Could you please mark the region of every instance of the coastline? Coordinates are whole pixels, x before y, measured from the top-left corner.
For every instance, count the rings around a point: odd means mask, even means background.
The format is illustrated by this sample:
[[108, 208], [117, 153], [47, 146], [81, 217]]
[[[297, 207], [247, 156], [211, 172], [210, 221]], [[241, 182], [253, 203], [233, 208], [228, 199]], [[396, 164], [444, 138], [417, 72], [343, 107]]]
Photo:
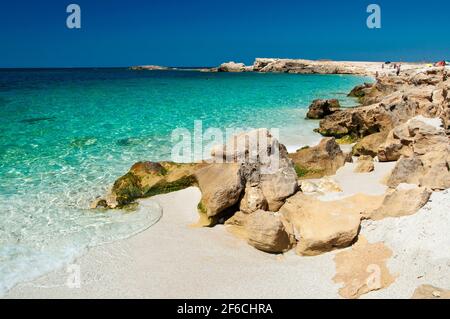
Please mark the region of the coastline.
[[[225, 226], [217, 226], [213, 229], [192, 227], [198, 218], [196, 206], [201, 194], [197, 188], [190, 188], [175, 193], [160, 195], [143, 201], [157, 201], [163, 208], [164, 214], [160, 222], [135, 236], [112, 243], [90, 248], [88, 252], [75, 261], [81, 271], [81, 288], [69, 288], [66, 284], [68, 275], [66, 266], [28, 283], [21, 283], [7, 293], [3, 298], [42, 298], [46, 299], [73, 298], [205, 298], [233, 298], [237, 299], [260, 298], [292, 299], [297, 298], [314, 299], [318, 298], [333, 299], [341, 298], [338, 293], [340, 286], [332, 281], [335, 274], [335, 256], [340, 252], [336, 251], [314, 257], [301, 257], [292, 252], [281, 255], [271, 255], [258, 251], [227, 231]], [[450, 192], [435, 194], [432, 202], [413, 216], [367, 223], [363, 225], [361, 233], [371, 242], [382, 240], [395, 249], [394, 252], [403, 257], [391, 259], [389, 266], [399, 277], [392, 287], [367, 294], [364, 298], [390, 298], [399, 299], [410, 298], [418, 286], [426, 283], [447, 288], [450, 284], [450, 278], [437, 268], [431, 267], [437, 254], [442, 254], [438, 262], [443, 268], [449, 265], [444, 251], [430, 243], [424, 246], [426, 239], [420, 229], [414, 230], [416, 223], [426, 221], [426, 234], [431, 233], [444, 244], [445, 231], [450, 224], [450, 219], [442, 205], [450, 203]], [[401, 232], [411, 232], [408, 243], [401, 241], [401, 234], [391, 230], [398, 225], [404, 226]], [[431, 213], [439, 213], [443, 220], [430, 218]], [[414, 267], [404, 269], [405, 263], [414, 263]], [[393, 236], [384, 237], [387, 231], [393, 231]], [[242, 285], [244, 277], [246, 284]]]
[[[68, 289], [61, 283], [68, 274], [63, 270], [55, 271], [28, 284], [21, 284], [6, 294], [6, 298], [30, 298], [34, 297], [59, 298], [63, 296], [70, 298], [136, 297], [141, 298], [226, 298], [231, 295], [236, 298], [262, 297], [274, 298], [273, 290], [277, 292], [277, 298], [339, 298], [339, 285], [331, 281], [335, 271], [335, 265], [333, 259], [339, 251], [330, 252], [317, 257], [298, 257], [291, 251], [283, 255], [270, 255], [257, 251], [225, 230], [226, 226], [217, 226], [211, 229], [189, 228], [197, 215], [196, 207], [201, 195], [197, 189], [190, 188], [177, 192], [142, 200], [154, 200], [160, 203], [164, 211], [162, 220], [142, 233], [114, 243], [92, 248], [76, 262], [88, 273], [80, 289]], [[427, 270], [427, 274], [412, 282], [403, 281], [373, 294], [377, 297], [408, 298], [412, 296], [414, 289], [424, 282], [449, 287], [450, 282], [444, 280], [434, 271]], [[363, 224], [361, 234], [371, 239], [375, 238], [379, 239], [384, 227], [390, 229], [389, 219], [384, 222], [372, 222], [367, 225]], [[340, 181], [352, 181], [354, 164], [347, 164], [336, 173], [346, 176]], [[427, 206], [414, 215], [401, 218], [413, 220], [431, 211], [442, 210], [442, 205]], [[379, 175], [363, 193], [379, 194]], [[376, 164], [376, 174], [388, 173], [394, 166]], [[239, 278], [254, 277], [254, 282], [244, 288], [239, 283]], [[168, 230], [174, 236], [185, 240], [184, 244], [180, 246], [167, 234]], [[230, 285], [213, 286], [210, 282], [219, 282], [225, 278]], [[371, 235], [370, 226], [381, 225], [376, 235]], [[208, 265], [213, 269], [216, 264], [225, 265], [223, 269], [217, 269], [211, 274]], [[177, 274], [177, 268], [166, 268], [175, 264], [179, 267], [188, 267], [183, 271]], [[104, 269], [111, 269], [118, 262], [122, 265], [106, 275]], [[345, 191], [339, 196], [348, 197], [357, 193], [350, 191]], [[410, 278], [418, 272], [419, 267], [407, 272]], [[152, 246], [152, 242], [162, 238], [167, 241]], [[357, 182], [353, 181], [348, 189], [358, 189]], [[261, 268], [265, 264], [263, 275], [254, 276]], [[127, 285], [128, 290], [124, 291], [123, 285], [130, 282], [136, 283]], [[288, 151], [295, 151], [296, 146], [291, 144]], [[409, 256], [406, 261], [418, 260], [413, 256]], [[448, 199], [448, 193], [438, 193]], [[420, 259], [421, 265], [425, 267], [425, 260]], [[259, 267], [251, 267], [259, 260]], [[162, 276], [158, 275], [161, 269], [165, 269]], [[173, 233], [173, 225], [179, 228]], [[428, 247], [428, 251], [433, 251], [434, 247]], [[373, 69], [366, 73], [373, 75]], [[340, 179], [332, 174], [331, 178]], [[337, 199], [331, 195], [330, 200]], [[320, 289], [316, 283], [320, 281]], [[51, 288], [43, 288], [49, 284]], [[169, 251], [168, 256], [162, 256]]]

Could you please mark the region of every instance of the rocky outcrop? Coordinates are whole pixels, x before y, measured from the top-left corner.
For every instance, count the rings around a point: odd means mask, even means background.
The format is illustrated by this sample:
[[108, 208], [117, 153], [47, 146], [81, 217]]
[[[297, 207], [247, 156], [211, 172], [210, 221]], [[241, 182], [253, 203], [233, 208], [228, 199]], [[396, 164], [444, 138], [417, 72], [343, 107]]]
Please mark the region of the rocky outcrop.
[[340, 104], [338, 100], [336, 99], [318, 99], [313, 101], [311, 105], [309, 106], [309, 110], [307, 114], [307, 118], [310, 119], [322, 119], [326, 116], [334, 113], [340, 109]]
[[378, 157], [380, 161], [398, 161], [387, 182], [388, 186], [395, 188], [401, 183], [415, 184], [419, 186], [428, 187], [434, 190], [445, 189], [450, 188], [450, 144], [443, 128], [438, 125], [442, 122], [436, 119], [427, 119], [420, 116], [413, 118], [404, 124], [391, 131], [385, 143], [379, 148]]
[[261, 210], [258, 210], [249, 216], [245, 226], [248, 238], [247, 240], [250, 245], [262, 251], [270, 253], [282, 253], [290, 250], [295, 242], [292, 237], [286, 230], [285, 222], [283, 223], [282, 217], [279, 213], [275, 213]]
[[405, 184], [401, 184], [395, 189], [390, 189], [387, 194], [381, 206], [366, 217], [374, 220], [378, 220], [389, 217], [397, 217], [406, 216], [414, 214], [427, 203], [431, 195], [431, 191], [424, 187], [418, 187]]
[[339, 138], [349, 135], [356, 137], [362, 137], [383, 131], [389, 130], [393, 128], [394, 122], [392, 115], [379, 104], [343, 110], [325, 117], [321, 122], [317, 131], [324, 136], [331, 136]]
[[367, 72], [363, 66], [349, 62], [325, 61], [316, 61], [300, 59], [283, 59], [261, 58], [257, 58], [253, 65], [253, 70], [256, 72], [286, 73], [301, 74], [366, 74]]
[[422, 156], [402, 157], [396, 164], [387, 182], [387, 186], [394, 188], [402, 183], [415, 184], [423, 187], [427, 187], [433, 190], [444, 190], [450, 187], [450, 158], [449, 153], [436, 152], [432, 152]]
[[370, 83], [364, 83], [364, 84], [354, 87], [348, 95], [348, 97], [353, 97], [358, 99], [359, 103], [364, 104], [364, 98], [369, 95], [374, 85]]
[[232, 61], [229, 62], [221, 64], [218, 68], [218, 72], [242, 72], [249, 71], [243, 63], [236, 63]]
[[292, 234], [297, 240], [296, 252], [301, 255], [310, 256], [316, 255], [336, 249], [349, 246], [355, 239], [359, 231], [361, 216], [369, 214], [374, 210], [379, 207], [383, 198], [378, 196], [356, 195], [342, 200], [325, 202], [302, 193], [298, 193], [286, 201], [286, 204], [279, 210], [292, 226]]
[[318, 178], [320, 177], [334, 175], [338, 169], [344, 165], [347, 160], [347, 156], [342, 151], [340, 147], [334, 138], [325, 138], [316, 146], [302, 149], [293, 154], [288, 155], [293, 160], [297, 174], [299, 178]]
[[396, 161], [402, 156], [410, 157], [414, 154], [419, 155], [423, 155], [435, 151], [447, 151], [449, 144], [448, 138], [445, 133], [445, 131], [441, 127], [441, 121], [434, 119], [428, 119], [421, 116], [417, 116], [409, 120], [405, 123], [393, 129], [389, 134], [384, 144], [379, 147], [378, 154], [379, 161]]

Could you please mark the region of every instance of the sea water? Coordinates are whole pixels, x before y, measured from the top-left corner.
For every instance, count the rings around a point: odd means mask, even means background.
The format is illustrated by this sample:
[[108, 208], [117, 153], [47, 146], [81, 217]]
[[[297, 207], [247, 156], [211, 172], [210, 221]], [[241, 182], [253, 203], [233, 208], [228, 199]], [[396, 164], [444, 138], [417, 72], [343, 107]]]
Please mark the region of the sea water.
[[22, 70], [0, 70], [0, 295], [21, 281], [29, 280], [70, 262], [88, 247], [128, 237], [150, 227], [161, 217], [161, 208], [156, 204], [134, 212], [89, 210], [89, 203], [97, 196], [105, 193], [117, 177], [125, 173], [134, 162], [142, 160], [170, 160], [172, 147], [171, 132], [177, 128], [193, 129], [195, 121], [202, 121], [203, 128], [280, 128], [280, 140], [289, 146], [299, 146], [317, 142], [320, 138], [311, 131], [317, 126], [317, 121], [306, 121], [305, 116], [309, 103], [315, 98], [338, 98], [343, 106], [355, 105], [355, 101], [346, 97], [350, 88], [369, 79], [355, 76], [319, 75], [202, 73], [193, 71], [133, 71], [126, 69], [74, 69]]

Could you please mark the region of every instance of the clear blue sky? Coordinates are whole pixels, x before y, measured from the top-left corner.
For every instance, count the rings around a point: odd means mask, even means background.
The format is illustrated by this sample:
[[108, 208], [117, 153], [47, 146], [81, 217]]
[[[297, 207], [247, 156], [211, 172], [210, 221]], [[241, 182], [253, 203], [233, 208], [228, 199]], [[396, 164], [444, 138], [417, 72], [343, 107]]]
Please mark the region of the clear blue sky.
[[[334, 0], [296, 1], [236, 0], [58, 0], [0, 0], [0, 67], [121, 66], [144, 64], [154, 64], [176, 66], [212, 66], [224, 61], [232, 60], [251, 63], [255, 57], [290, 57], [295, 58], [363, 60], [431, 60], [450, 59], [450, 0], [429, 0], [425, 1], [407, 0]], [[66, 6], [71, 3], [80, 4], [82, 11], [82, 30], [71, 30], [66, 27]], [[371, 3], [378, 3], [382, 9], [382, 29], [371, 30], [366, 27], [366, 6]]]

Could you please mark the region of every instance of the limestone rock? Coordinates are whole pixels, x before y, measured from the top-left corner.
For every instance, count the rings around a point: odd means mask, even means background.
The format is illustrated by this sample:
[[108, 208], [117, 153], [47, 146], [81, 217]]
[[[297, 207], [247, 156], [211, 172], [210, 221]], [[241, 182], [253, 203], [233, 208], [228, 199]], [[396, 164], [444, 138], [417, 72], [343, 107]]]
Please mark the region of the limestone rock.
[[326, 116], [332, 114], [340, 109], [340, 104], [338, 100], [336, 99], [318, 99], [313, 101], [311, 105], [309, 106], [309, 110], [307, 114], [307, 118], [312, 119], [322, 119]]
[[320, 193], [324, 194], [327, 193], [342, 192], [342, 190], [338, 183], [334, 180], [330, 178], [321, 178], [320, 180], [316, 181], [307, 180], [303, 180], [300, 182], [301, 186], [300, 186], [303, 193]]
[[295, 193], [298, 189], [297, 178], [293, 162], [289, 159], [287, 151], [284, 145], [280, 144], [277, 139], [273, 137], [267, 129], [260, 129], [234, 136], [226, 145], [218, 146], [212, 149], [211, 154], [215, 159], [223, 161], [224, 160], [239, 164], [241, 165], [240, 172], [244, 182], [260, 189], [270, 211], [277, 211], [283, 204], [285, 199]]
[[401, 157], [397, 162], [387, 182], [387, 185], [392, 188], [395, 188], [402, 183], [413, 184], [419, 185], [419, 181], [420, 177], [424, 174], [424, 169], [422, 161], [416, 156], [410, 157]]
[[382, 131], [390, 130], [393, 126], [393, 120], [392, 115], [379, 104], [372, 105], [343, 110], [332, 114], [320, 121], [320, 125], [317, 131], [324, 136], [332, 136], [337, 138], [341, 138], [347, 135], [351, 135], [357, 137], [362, 137]]
[[389, 134], [385, 143], [381, 145], [378, 151], [378, 157], [381, 162], [392, 161], [396, 161], [402, 156], [410, 157], [414, 154], [419, 155], [423, 155], [433, 151], [446, 152], [449, 146], [449, 141], [444, 130], [439, 126], [443, 123], [438, 119], [428, 119], [421, 116], [416, 116], [405, 123], [393, 129]]
[[242, 63], [236, 63], [232, 61], [229, 62], [225, 63], [224, 63], [219, 66], [218, 71], [219, 72], [242, 72], [246, 71], [246, 66]]
[[338, 169], [344, 165], [347, 159], [340, 147], [334, 138], [325, 138], [316, 146], [302, 149], [293, 154], [288, 155], [293, 161], [299, 178], [318, 178], [320, 177], [334, 175]]
[[240, 166], [237, 164], [211, 164], [196, 171], [195, 176], [198, 182], [199, 187], [202, 193], [202, 198], [199, 207], [200, 212], [205, 214], [209, 217], [214, 217], [222, 213], [227, 209], [237, 204], [244, 189], [244, 184], [240, 172]]
[[270, 253], [282, 253], [287, 251], [292, 248], [293, 240], [288, 233], [282, 220], [282, 216], [278, 213], [269, 212], [261, 210], [259, 210], [251, 214], [245, 226], [248, 237], [248, 243], [252, 246], [262, 251]]
[[298, 193], [288, 199], [280, 211], [292, 226], [293, 234], [298, 242], [296, 250], [298, 254], [309, 256], [317, 255], [325, 252], [351, 245], [359, 231], [360, 221], [362, 214], [367, 214], [371, 212], [380, 205], [383, 198], [379, 196], [356, 195], [339, 201], [324, 202], [302, 193]]
[[240, 209], [243, 213], [250, 214], [258, 210], [268, 210], [268, 204], [260, 187], [257, 185], [255, 186], [247, 186], [245, 189], [245, 194], [240, 203]]
[[194, 171], [202, 164], [180, 164], [169, 162], [163, 162], [159, 163], [151, 162], [138, 162], [131, 167], [128, 173], [118, 179], [113, 186], [111, 192], [105, 200], [110, 208], [121, 207], [131, 203], [136, 199], [146, 197], [172, 192], [186, 188], [196, 183], [196, 179], [193, 175]]
[[378, 156], [378, 150], [381, 145], [385, 143], [388, 133], [384, 131], [369, 135], [363, 138], [354, 146], [352, 151], [353, 155], [357, 156], [364, 155], [368, 155], [374, 157]]
[[376, 210], [368, 217], [373, 220], [379, 220], [388, 217], [397, 217], [406, 216], [414, 214], [427, 203], [431, 195], [431, 191], [424, 187], [413, 186], [406, 184], [401, 184], [395, 189], [389, 190], [380, 208]]

